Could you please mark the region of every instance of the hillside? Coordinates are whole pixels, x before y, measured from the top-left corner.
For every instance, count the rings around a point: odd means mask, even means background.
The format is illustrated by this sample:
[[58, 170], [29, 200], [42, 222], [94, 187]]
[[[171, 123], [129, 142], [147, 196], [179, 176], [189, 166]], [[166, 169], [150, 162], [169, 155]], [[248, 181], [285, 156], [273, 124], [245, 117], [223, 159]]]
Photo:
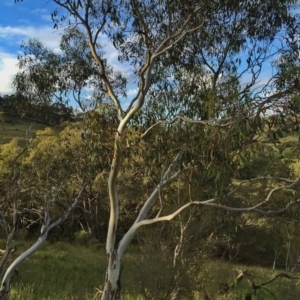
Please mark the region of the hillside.
[[38, 130], [42, 130], [49, 126], [35, 120], [35, 121], [25, 117], [23, 118], [13, 115], [8, 114], [0, 110], [0, 144], [4, 144], [7, 143], [14, 138], [16, 138], [20, 141], [25, 143], [26, 139], [30, 139]]
[[[205, 274], [193, 269], [189, 270], [204, 280], [203, 285], [210, 296], [219, 293], [219, 285], [225, 283], [229, 286], [234, 280], [237, 268], [247, 269], [255, 271], [254, 282], [265, 281], [278, 270], [286, 272], [293, 270], [298, 271], [299, 244], [299, 223], [296, 211], [293, 220], [290, 215], [267, 216], [247, 213], [226, 212], [204, 207], [196, 214], [190, 230], [196, 237], [185, 250], [194, 253], [197, 264], [205, 270]], [[71, 171], [72, 161], [78, 162], [67, 186], [73, 187], [73, 179], [85, 174], [86, 170], [92, 171], [97, 160], [87, 152], [80, 134], [81, 124], [71, 123], [67, 126], [44, 125], [41, 121], [26, 117], [22, 118], [1, 111], [0, 146], [15, 138], [25, 144], [27, 138], [34, 137], [37, 131], [49, 128], [44, 132], [39, 134], [39, 138], [34, 140], [26, 158], [31, 159], [35, 155], [40, 174], [47, 168], [52, 172], [53, 184], [57, 184], [58, 177], [64, 179], [64, 170]], [[237, 184], [240, 180], [269, 175], [289, 177], [299, 173], [299, 155], [300, 143], [296, 135], [284, 133], [278, 144], [264, 143], [248, 162], [241, 163], [233, 181]], [[75, 215], [63, 224], [64, 231], [55, 233], [49, 240], [54, 241], [62, 241], [49, 246], [60, 252], [59, 247], [69, 247], [70, 251], [78, 251], [78, 245], [71, 246], [64, 242], [83, 240], [89, 247], [92, 242], [98, 247], [105, 242], [106, 222], [108, 213], [106, 204], [108, 200], [104, 188], [105, 176], [94, 176], [95, 181], [84, 201], [95, 201], [93, 206], [87, 207], [95, 218], [90, 220], [78, 219], [78, 223], [74, 222]], [[162, 224], [160, 236], [154, 231], [155, 238], [149, 231], [142, 231], [138, 237], [139, 245], [133, 244], [133, 251], [143, 252], [139, 258], [145, 266], [145, 270], [138, 270], [144, 280], [141, 284], [152, 290], [155, 283], [146, 279], [149, 272], [154, 273], [157, 278], [167, 286], [169, 285], [168, 278], [158, 270], [152, 269], [152, 265], [159, 266], [170, 263], [168, 259], [172, 256], [173, 238], [171, 234], [178, 224], [177, 219], [168, 225]], [[269, 188], [264, 185], [250, 184], [234, 197], [227, 200], [239, 205], [255, 198], [264, 199]], [[126, 183], [131, 177], [130, 172], [122, 174], [124, 180], [119, 182], [122, 199], [140, 199], [146, 192], [147, 186], [141, 184], [140, 190], [135, 186], [131, 191]], [[292, 296], [285, 299], [293, 299], [298, 290], [295, 282], [281, 279], [270, 288], [280, 297], [284, 292], [284, 284], [288, 285]], [[133, 201], [123, 202], [121, 226], [126, 229], [133, 216], [131, 207], [137, 204]], [[38, 193], [46, 186], [44, 181], [38, 183], [33, 175], [32, 184], [37, 185], [35, 193], [22, 195], [23, 202], [33, 198], [36, 204], [41, 203], [43, 196]], [[251, 290], [246, 280], [234, 290], [221, 292], [229, 294], [227, 299], [236, 299]], [[31, 236], [36, 236], [36, 231], [27, 226], [21, 242], [27, 244]], [[39, 252], [33, 259], [53, 256], [54, 250], [49, 249], [50, 253]], [[14, 293], [24, 293], [21, 298], [25, 299], [30, 291], [17, 286]], [[124, 281], [126, 289], [131, 293], [138, 293], [131, 282]], [[281, 194], [273, 200], [281, 206], [281, 196], [289, 197], [289, 194]], [[31, 266], [25, 264], [21, 274], [32, 271]], [[129, 262], [127, 268], [134, 274], [138, 274], [137, 270], [131, 271], [135, 263]], [[32, 175], [26, 167], [22, 172], [29, 179]], [[205, 217], [206, 222], [205, 227], [198, 231], [199, 226]], [[91, 164], [87, 169], [83, 155], [89, 155], [87, 162]], [[53, 218], [58, 217], [59, 208], [55, 207]], [[264, 291], [260, 291], [261, 299], [268, 299]], [[157, 256], [153, 257], [153, 244], [158, 252]], [[35, 287], [34, 294], [45, 293], [45, 290], [38, 291]], [[93, 228], [92, 239], [87, 228]], [[170, 244], [170, 252], [165, 249], [165, 244]], [[188, 279], [190, 286], [199, 285]], [[27, 284], [34, 284], [36, 280], [26, 281]], [[73, 268], [71, 259], [66, 265]], [[209, 266], [216, 261], [221, 265]], [[100, 163], [95, 170], [103, 168]], [[260, 276], [262, 266], [266, 268]], [[5, 168], [0, 168], [1, 172], [5, 173]], [[273, 265], [277, 270], [270, 270]], [[49, 278], [56, 277], [49, 273]], [[56, 290], [62, 290], [57, 285]], [[78, 292], [85, 294], [86, 290]], [[155, 239], [156, 244], [150, 243]], [[204, 298], [200, 294], [198, 299]], [[134, 180], [139, 180], [137, 175]], [[101, 268], [105, 268], [104, 262]]]
[[[26, 104], [19, 104], [19, 98], [14, 96], [7, 96], [1, 97], [0, 95], [0, 144], [8, 143], [11, 139], [16, 138], [22, 143], [34, 136], [37, 131], [42, 130], [48, 127], [55, 127], [65, 121], [75, 121], [76, 118], [73, 113], [73, 109], [62, 104], [55, 103], [51, 105], [35, 105], [30, 103], [26, 106]], [[25, 105], [23, 108], [22, 105]]]

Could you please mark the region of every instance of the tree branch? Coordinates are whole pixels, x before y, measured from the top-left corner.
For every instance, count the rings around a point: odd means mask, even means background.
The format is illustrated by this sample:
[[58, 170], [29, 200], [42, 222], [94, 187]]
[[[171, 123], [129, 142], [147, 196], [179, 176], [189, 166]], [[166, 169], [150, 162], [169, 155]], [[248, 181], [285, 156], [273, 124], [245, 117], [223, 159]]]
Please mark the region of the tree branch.
[[179, 177], [183, 170], [179, 170], [172, 175], [171, 174], [177, 166], [182, 155], [181, 151], [175, 158], [168, 168], [166, 172], [163, 174], [161, 182], [159, 183], [150, 196], [145, 202], [140, 211], [134, 223], [121, 240], [119, 244], [118, 251], [120, 255], [124, 252], [127, 246], [135, 236], [137, 228], [135, 225], [145, 218], [148, 213], [153, 206], [160, 194], [160, 192], [164, 187], [172, 182]]
[[[158, 217], [151, 219], [145, 220], [142, 218], [137, 219], [134, 225], [136, 230], [141, 226], [153, 224], [158, 222], [169, 221], [173, 219], [183, 211], [189, 207], [195, 205], [201, 205], [214, 207], [223, 209], [229, 211], [248, 212], [253, 211], [257, 212], [261, 214], [277, 214], [282, 213], [288, 210], [292, 205], [300, 203], [300, 198], [294, 201], [287, 204], [285, 208], [277, 211], [267, 210], [261, 210], [257, 208], [267, 203], [268, 203], [273, 193], [279, 190], [286, 188], [290, 188], [299, 182], [299, 179], [293, 180], [285, 178], [275, 177], [260, 177], [252, 179], [252, 181], [261, 179], [265, 180], [268, 179], [279, 180], [291, 183], [288, 185], [277, 187], [270, 191], [265, 199], [259, 203], [253, 206], [241, 208], [228, 206], [220, 203], [215, 203], [216, 198], [209, 199], [204, 201], [192, 201], [182, 206], [171, 214], [162, 217]], [[237, 188], [230, 192], [230, 195], [237, 190]], [[240, 186], [247, 181], [242, 181], [239, 186]]]
[[[142, 139], [154, 128], [162, 124], [172, 124], [176, 121], [179, 120], [183, 121], [187, 123], [194, 124], [198, 124], [214, 126], [218, 126], [222, 128], [232, 124], [234, 122], [229, 119], [230, 118], [224, 119], [220, 119], [204, 120], [206, 121], [200, 120], [196, 120], [190, 119], [180, 115], [178, 115], [171, 120], [161, 120], [150, 126], [147, 129], [140, 137], [140, 139]], [[229, 121], [228, 122], [223, 124], [221, 123], [225, 121]]]
[[125, 116], [121, 106], [120, 102], [116, 95], [108, 78], [107, 77], [103, 61], [96, 51], [96, 44], [97, 38], [106, 21], [105, 20], [106, 14], [103, 18], [103, 22], [97, 30], [93, 38], [93, 32], [90, 26], [89, 21], [89, 13], [90, 5], [89, 0], [85, 7], [85, 13], [84, 17], [80, 15], [77, 9], [72, 5], [72, 1], [68, 0], [63, 3], [58, 0], [53, 1], [60, 6], [64, 7], [69, 13], [80, 20], [82, 24], [86, 29], [88, 37], [88, 41], [92, 55], [99, 67], [99, 74], [107, 89], [107, 94], [110, 96], [114, 103], [118, 112], [119, 118], [121, 119]]
[[15, 259], [6, 271], [2, 279], [0, 291], [0, 296], [9, 292], [11, 278], [20, 264], [39, 249], [47, 239], [48, 234], [50, 230], [60, 224], [65, 220], [66, 220], [72, 210], [77, 204], [80, 197], [86, 185], [86, 182], [82, 187], [78, 195], [74, 200], [72, 204], [66, 213], [54, 223], [50, 224], [51, 221], [49, 212], [50, 204], [56, 199], [51, 199], [47, 204], [45, 208], [45, 215], [44, 224], [41, 229], [41, 234], [37, 241], [28, 249]]

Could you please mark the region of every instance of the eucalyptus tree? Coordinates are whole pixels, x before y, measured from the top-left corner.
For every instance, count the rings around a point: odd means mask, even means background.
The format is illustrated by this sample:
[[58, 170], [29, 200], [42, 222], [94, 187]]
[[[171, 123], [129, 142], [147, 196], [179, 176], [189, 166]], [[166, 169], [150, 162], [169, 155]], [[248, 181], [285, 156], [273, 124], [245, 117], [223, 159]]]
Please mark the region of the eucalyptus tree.
[[[286, 188], [297, 187], [297, 179], [275, 179], [283, 181], [280, 186], [271, 190], [265, 199], [251, 204], [241, 202], [239, 207], [233, 207], [227, 204], [225, 195], [231, 195], [238, 187], [230, 185], [230, 178], [239, 159], [245, 159], [251, 150], [260, 144], [267, 130], [275, 139], [287, 112], [290, 118], [288, 130], [297, 130], [295, 119], [290, 117], [296, 112], [288, 100], [297, 96], [298, 90], [293, 87], [276, 86], [276, 70], [267, 69], [273, 60], [292, 47], [284, 38], [286, 31], [294, 31], [294, 37], [298, 34], [297, 17], [293, 9], [294, 1], [257, 1], [250, 0], [200, 1], [159, 0], [155, 1], [123, 0], [94, 1], [90, 0], [51, 0], [57, 7], [52, 14], [55, 29], [66, 25], [69, 32], [78, 30], [84, 33], [84, 38], [89, 48], [86, 68], [93, 68], [95, 84], [100, 86], [104, 96], [115, 108], [118, 121], [109, 124], [116, 131], [108, 181], [110, 213], [106, 245], [108, 263], [102, 299], [116, 299], [120, 292], [121, 261], [123, 254], [140, 227], [171, 220], [183, 211], [193, 205], [203, 205], [238, 211], [255, 211], [273, 213], [267, 206], [272, 195]], [[150, 170], [152, 165], [161, 165], [160, 176], [156, 176], [156, 185], [144, 200], [136, 199], [141, 203], [132, 225], [118, 243], [116, 238], [121, 204], [117, 182], [121, 177], [123, 163], [128, 157], [128, 153], [136, 151], [137, 147], [144, 151]], [[202, 194], [196, 187], [186, 203], [172, 213], [165, 213], [163, 189], [184, 174], [198, 174], [210, 182], [209, 192]], [[114, 45], [119, 61], [126, 68], [121, 73], [107, 65], [105, 45]], [[86, 73], [81, 73], [80, 58], [75, 60], [74, 70], [79, 86], [83, 84]], [[136, 93], [131, 99], [125, 92], [136, 87]], [[130, 141], [130, 133], [134, 128], [137, 138]], [[198, 199], [199, 195], [212, 196], [208, 200]], [[67, 53], [76, 54], [71, 48], [67, 48]], [[293, 203], [286, 203], [286, 210]], [[41, 86], [42, 93], [48, 89]], [[26, 91], [26, 81], [22, 88]], [[54, 66], [60, 65], [54, 60]], [[122, 104], [125, 99], [128, 106]]]
[[[105, 100], [104, 85], [100, 79], [95, 61], [94, 61], [88, 48], [88, 42], [82, 31], [77, 28], [68, 28], [62, 36], [59, 50], [47, 49], [38, 39], [31, 39], [21, 43], [21, 53], [18, 57], [19, 63], [19, 71], [15, 77], [13, 84], [19, 96], [20, 101], [19, 105], [25, 111], [30, 109], [30, 106], [35, 105], [39, 107], [48, 107], [57, 104], [69, 105], [72, 98], [82, 111], [89, 109], [94, 109], [97, 105]], [[117, 71], [114, 75], [114, 87], [119, 87], [124, 85], [123, 79]], [[98, 56], [101, 56], [103, 52], [101, 45], [97, 45]], [[104, 63], [110, 75], [111, 69], [104, 58]]]
[[[7, 299], [10, 291], [11, 278], [16, 275], [18, 267], [30, 256], [40, 248], [46, 240], [50, 231], [54, 228], [58, 226], [69, 217], [73, 210], [78, 204], [85, 189], [86, 184], [79, 180], [68, 178], [67, 174], [74, 171], [74, 166], [69, 165], [60, 172], [53, 169], [53, 165], [49, 164], [45, 166], [46, 175], [39, 172], [42, 167], [36, 165], [32, 168], [35, 170], [34, 182], [28, 175], [23, 180], [23, 167], [20, 161], [29, 147], [22, 148], [16, 146], [16, 141], [12, 140], [10, 144], [4, 145], [1, 149], [1, 154], [5, 154], [6, 150], [11, 150], [10, 158], [14, 158], [10, 161], [6, 160], [2, 166], [6, 164], [11, 166], [11, 171], [8, 176], [6, 171], [2, 173], [7, 176], [6, 185], [8, 190], [5, 194], [5, 187], [1, 193], [2, 199], [0, 211], [0, 222], [5, 234], [6, 240], [5, 250], [1, 250], [2, 256], [0, 267], [1, 288], [0, 289], [0, 299]], [[22, 218], [26, 215], [28, 221], [35, 220], [31, 223], [41, 223], [38, 239], [27, 249], [9, 263], [12, 254], [16, 251], [18, 244], [15, 239], [19, 227], [26, 218]], [[53, 216], [53, 208], [58, 203], [67, 203], [62, 205], [63, 209], [58, 217]], [[43, 187], [38, 187], [42, 179], [38, 175], [47, 176], [47, 180]], [[78, 194], [76, 190], [70, 191], [70, 180], [73, 180], [73, 187], [79, 188]], [[40, 198], [40, 205], [31, 204]], [[27, 196], [27, 201], [24, 201], [24, 195]], [[57, 182], [60, 177], [61, 183]]]

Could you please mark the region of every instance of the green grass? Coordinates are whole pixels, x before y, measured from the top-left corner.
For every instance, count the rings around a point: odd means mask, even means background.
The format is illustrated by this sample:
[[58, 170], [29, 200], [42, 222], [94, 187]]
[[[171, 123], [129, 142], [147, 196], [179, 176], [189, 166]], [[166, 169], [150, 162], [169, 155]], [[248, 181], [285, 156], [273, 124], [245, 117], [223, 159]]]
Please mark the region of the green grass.
[[[64, 242], [46, 243], [42, 248], [22, 264], [18, 271], [19, 275], [13, 278], [9, 300], [19, 300], [23, 299], [38, 300], [92, 300], [104, 281], [104, 277], [106, 265], [106, 257], [104, 251], [104, 247], [99, 244], [87, 246], [70, 244]], [[200, 290], [196, 286], [193, 293], [193, 299], [197, 300], [204, 299], [205, 293], [212, 299], [243, 299], [246, 294], [251, 291], [249, 283], [245, 280], [239, 285], [230, 291], [225, 296], [220, 294], [220, 286], [225, 283], [229, 285], [234, 282], [237, 275], [235, 269], [248, 269], [252, 275], [252, 280], [257, 284], [265, 282], [280, 271], [252, 266], [237, 265], [219, 260], [208, 262], [203, 265], [199, 265], [199, 277], [202, 273], [205, 289]], [[124, 258], [123, 262], [125, 266], [122, 278], [122, 300], [138, 300], [143, 299], [139, 292], [139, 284], [134, 273], [134, 265], [138, 260], [139, 251], [138, 247], [131, 246]], [[299, 298], [300, 293], [300, 287], [297, 282], [286, 279], [279, 279], [266, 287], [274, 293], [278, 299], [290, 300]], [[260, 289], [252, 299], [262, 299], [267, 300], [274, 298], [266, 291]], [[28, 242], [22, 242], [18, 248], [17, 254], [19, 254], [31, 244]], [[139, 267], [148, 268], [142, 265]]]
[[[54, 244], [47, 243], [31, 257], [24, 262], [18, 270], [19, 275], [14, 278], [12, 285], [11, 294], [9, 299], [13, 300], [20, 299], [30, 299], [34, 300], [43, 299], [91, 299], [97, 288], [104, 280], [106, 259], [104, 253], [104, 249], [100, 249], [95, 246], [87, 247], [78, 245], [74, 246], [63, 242], [58, 242]], [[18, 254], [30, 245], [24, 242], [19, 248]]]
[[[289, 273], [283, 270], [273, 270], [269, 268], [264, 268], [257, 266], [236, 265], [232, 263], [221, 261], [214, 261], [208, 263], [206, 267], [210, 270], [211, 277], [210, 284], [207, 286], [206, 291], [208, 295], [212, 299], [218, 299], [237, 300], [244, 299], [246, 294], [251, 293], [252, 295], [252, 300], [271, 300], [275, 299], [271, 294], [271, 293], [264, 289], [258, 289], [254, 295], [250, 285], [247, 279], [243, 279], [240, 284], [228, 291], [226, 298], [222, 298], [220, 294], [220, 286], [225, 283], [230, 286], [233, 282], [234, 283], [238, 273], [237, 273], [236, 269], [246, 270], [247, 269], [251, 275], [251, 279], [257, 286], [267, 281], [277, 274], [280, 273]], [[291, 280], [283, 278], [279, 278], [270, 284], [264, 286], [275, 295], [277, 299], [286, 300], [290, 300], [299, 299], [300, 291], [299, 280]], [[195, 296], [201, 294], [196, 292]], [[204, 298], [199, 298], [195, 297], [195, 299], [202, 299]]]
[[7, 115], [0, 111], [0, 145], [10, 142], [13, 138], [17, 138], [21, 143], [25, 145], [26, 139], [33, 137], [38, 130], [42, 130], [49, 126], [40, 123], [14, 116]]
[[[10, 300], [28, 299], [33, 300], [92, 300], [104, 281], [105, 271], [107, 262], [104, 247], [97, 244], [86, 246], [78, 244], [70, 244], [63, 242], [47, 243], [36, 253], [22, 264], [18, 271], [20, 276], [14, 276], [11, 287]], [[237, 275], [235, 269], [249, 269], [253, 275], [252, 280], [257, 284], [264, 282], [281, 271], [253, 266], [237, 265], [219, 260], [199, 264], [199, 275], [203, 282], [202, 287], [193, 287], [193, 299], [197, 300], [204, 299], [206, 294], [212, 299], [244, 299], [246, 294], [251, 291], [249, 283], [245, 280], [225, 295], [220, 294], [220, 285], [233, 283]], [[138, 279], [137, 268], [144, 268], [148, 281], [156, 276], [151, 273], [152, 267], [144, 264], [138, 246], [130, 246], [123, 259], [124, 269], [122, 276], [122, 300], [139, 300], [143, 299], [140, 293], [140, 283]], [[24, 145], [27, 137], [34, 136], [38, 130], [43, 130], [48, 126], [23, 119], [4, 115], [0, 113], [0, 145], [9, 142], [12, 138], [16, 138]], [[286, 279], [279, 279], [266, 287], [276, 295], [277, 299], [291, 300], [300, 298], [300, 286], [299, 282]], [[253, 299], [274, 299], [269, 292], [259, 289]], [[23, 241], [14, 255], [14, 259], [30, 246], [30, 241]], [[250, 258], [259, 256], [257, 247], [249, 245], [246, 256]], [[295, 137], [286, 137], [280, 140], [283, 144], [295, 143]], [[256, 245], [262, 246], [264, 241], [256, 240]], [[266, 265], [270, 265], [266, 258], [266, 253], [263, 258]], [[253, 190], [249, 189], [247, 196]], [[257, 186], [253, 189], [257, 192]], [[179, 298], [185, 300], [191, 298]], [[265, 239], [265, 235], [260, 238]], [[243, 253], [245, 258], [245, 249]]]

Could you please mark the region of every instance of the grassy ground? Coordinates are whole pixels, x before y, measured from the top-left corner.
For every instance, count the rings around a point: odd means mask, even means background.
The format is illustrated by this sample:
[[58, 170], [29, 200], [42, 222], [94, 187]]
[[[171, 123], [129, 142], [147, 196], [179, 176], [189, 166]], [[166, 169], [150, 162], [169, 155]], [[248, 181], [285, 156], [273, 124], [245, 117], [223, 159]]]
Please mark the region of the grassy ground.
[[16, 138], [25, 144], [26, 138], [32, 137], [38, 130], [42, 130], [49, 126], [29, 120], [19, 118], [19, 117], [7, 115], [0, 111], [0, 145], [10, 142], [14, 138]]
[[[65, 243], [58, 242], [54, 244], [46, 243], [43, 248], [26, 261], [23, 264], [19, 269], [19, 277], [14, 278], [10, 299], [50, 299], [91, 299], [91, 295], [95, 294], [95, 289], [103, 279], [105, 260], [105, 256], [100, 254], [102, 251], [96, 247], [87, 248], [82, 246], [75, 246]], [[20, 250], [25, 249], [27, 243], [20, 246]]]
[[[47, 242], [41, 249], [25, 262], [18, 270], [19, 274], [13, 278], [9, 300], [22, 300], [26, 299], [35, 300], [75, 300], [100, 299], [94, 297], [104, 280], [105, 269], [106, 265], [106, 259], [103, 246], [96, 244], [88, 246], [78, 245], [73, 245], [63, 242], [59, 242], [51, 244]], [[264, 268], [235, 265], [221, 261], [208, 262], [203, 266], [199, 266], [199, 270], [205, 268], [207, 277], [202, 279], [206, 282], [205, 291], [195, 289], [193, 299], [198, 300], [203, 299], [205, 294], [210, 297], [205, 299], [245, 299], [245, 295], [250, 291], [250, 284], [245, 280], [238, 286], [230, 291], [226, 295], [221, 295], [221, 290], [224, 284], [230, 285], [238, 275], [234, 269], [249, 269], [253, 275], [252, 279], [256, 284], [260, 284], [279, 272]], [[138, 260], [138, 249], [132, 248], [127, 253], [124, 259], [125, 268], [122, 278], [123, 287], [122, 291], [123, 295], [122, 300], [138, 300], [143, 299], [139, 292], [138, 282], [133, 280], [133, 264]], [[299, 299], [300, 292], [300, 288], [296, 281], [291, 281], [287, 279], [279, 279], [266, 287], [279, 299], [289, 300], [290, 299]], [[263, 290], [258, 290], [256, 294], [252, 299], [275, 299], [270, 292]], [[17, 254], [19, 254], [29, 246], [29, 241], [20, 244], [18, 248]]]
[[[78, 244], [71, 245], [63, 242], [51, 243], [47, 242], [43, 248], [26, 261], [18, 270], [19, 276], [14, 276], [11, 288], [10, 300], [92, 300], [104, 281], [106, 262], [104, 247], [97, 244], [86, 246]], [[248, 280], [243, 280], [241, 284], [222, 295], [222, 287], [232, 285], [237, 275], [236, 269], [249, 269], [255, 284], [262, 284], [280, 271], [253, 266], [236, 265], [221, 261], [211, 261], [199, 266], [199, 275], [203, 280], [205, 288], [194, 286], [193, 299], [197, 300], [204, 299], [219, 299], [236, 300], [245, 299], [245, 295], [251, 290]], [[154, 269], [141, 263], [140, 252], [137, 246], [132, 246], [126, 254], [123, 261], [125, 267], [122, 276], [122, 300], [139, 300], [143, 299], [140, 293], [140, 285], [136, 271], [137, 266], [146, 270]], [[48, 126], [27, 120], [11, 117], [0, 116], [0, 145], [8, 142], [13, 138], [17, 138], [25, 143], [27, 136], [33, 136], [38, 130], [42, 130]], [[258, 290], [256, 294], [252, 299], [275, 299], [271, 293], [275, 294], [277, 299], [288, 300], [300, 299], [300, 286], [299, 282], [281, 278], [266, 286], [268, 290]], [[20, 242], [18, 250], [14, 255], [15, 258], [31, 245], [29, 241]], [[248, 257], [257, 256], [256, 248], [249, 248]], [[156, 275], [149, 272], [147, 280], [151, 280]], [[294, 142], [294, 137], [290, 140], [286, 138], [283, 143]]]

